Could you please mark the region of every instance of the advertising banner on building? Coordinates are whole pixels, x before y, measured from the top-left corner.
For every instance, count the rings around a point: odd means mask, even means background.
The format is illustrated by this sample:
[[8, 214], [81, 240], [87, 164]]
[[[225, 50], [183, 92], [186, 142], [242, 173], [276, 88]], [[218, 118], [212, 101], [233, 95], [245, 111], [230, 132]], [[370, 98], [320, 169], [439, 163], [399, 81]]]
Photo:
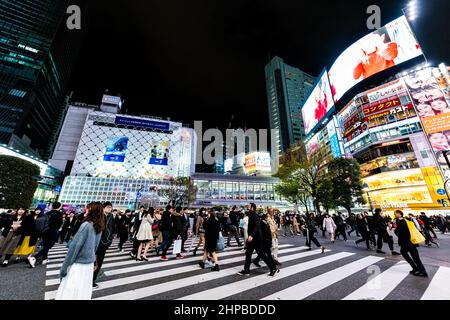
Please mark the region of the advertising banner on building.
[[336, 103], [347, 91], [360, 82], [380, 72], [422, 55], [422, 51], [404, 15], [381, 28], [362, 38], [345, 50], [337, 59], [329, 71], [329, 77], [334, 99]]
[[168, 164], [169, 152], [170, 142], [168, 141], [160, 141], [162, 142], [154, 143], [151, 150], [151, 154], [149, 162], [149, 164], [154, 165], [167, 166]]
[[421, 120], [429, 141], [444, 174], [449, 170], [444, 159], [443, 152], [450, 150], [450, 106], [447, 102], [445, 96], [432, 72], [432, 68], [427, 68], [412, 73], [405, 77], [405, 81], [407, 85], [415, 107]]
[[124, 162], [125, 160], [125, 155], [127, 150], [128, 144], [128, 138], [124, 136], [120, 137], [110, 137], [107, 142], [106, 152], [105, 153], [103, 159], [103, 161], [108, 162]]
[[321, 75], [317, 84], [312, 91], [302, 108], [302, 114], [304, 122], [305, 130], [305, 134], [308, 135], [321, 120], [330, 112], [334, 105], [333, 99], [327, 74], [326, 69]]

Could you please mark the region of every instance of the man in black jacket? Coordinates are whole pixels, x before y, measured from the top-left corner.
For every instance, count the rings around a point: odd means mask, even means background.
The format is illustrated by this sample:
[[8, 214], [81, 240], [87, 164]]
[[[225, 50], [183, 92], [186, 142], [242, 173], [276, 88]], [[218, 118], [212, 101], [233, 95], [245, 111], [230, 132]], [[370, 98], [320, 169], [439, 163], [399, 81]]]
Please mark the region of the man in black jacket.
[[60, 235], [60, 243], [67, 242], [69, 241], [72, 235], [72, 232], [74, 228], [76, 223], [75, 212], [71, 211], [68, 216], [64, 219], [64, 221]]
[[98, 288], [99, 287], [96, 281], [98, 275], [101, 269], [106, 253], [106, 252], [112, 243], [113, 239], [114, 223], [114, 217], [112, 213], [111, 213], [113, 208], [111, 202], [105, 202], [103, 205], [105, 217], [105, 228], [101, 236], [100, 242], [97, 249], [96, 254], [96, 260], [93, 279], [93, 288]]
[[230, 213], [225, 213], [224, 216], [225, 224], [225, 228], [228, 232], [228, 236], [227, 247], [231, 246], [231, 238], [234, 236], [236, 240], [237, 244], [238, 247], [242, 246], [240, 242], [238, 231], [237, 213], [232, 210]]
[[424, 223], [424, 229], [433, 234], [433, 235], [436, 240], [437, 236], [431, 224], [431, 219], [426, 216], [425, 212], [421, 212], [421, 218]]
[[396, 222], [396, 226], [395, 233], [398, 238], [398, 243], [400, 247], [400, 251], [405, 260], [412, 266], [412, 270], [409, 272], [415, 276], [424, 277], [428, 277], [426, 270], [421, 261], [417, 248], [418, 245], [414, 245], [411, 241], [411, 237], [409, 229], [406, 221], [403, 217], [403, 212], [399, 210], [395, 210]]
[[398, 252], [394, 251], [393, 242], [393, 241], [392, 237], [388, 235], [387, 229], [387, 225], [385, 220], [381, 215], [382, 210], [378, 208], [377, 208], [374, 213], [373, 220], [374, 228], [378, 236], [377, 239], [377, 250], [376, 252], [381, 254], [385, 254], [386, 253], [381, 250], [383, 246], [383, 242], [387, 242], [393, 256], [394, 255], [400, 255]]
[[161, 217], [161, 220], [159, 226], [160, 226], [160, 230], [162, 234], [163, 241], [160, 246], [156, 249], [156, 254], [159, 255], [159, 252], [162, 251], [162, 254], [160, 258], [161, 261], [166, 261], [168, 260], [167, 255], [167, 251], [170, 247], [173, 241], [172, 234], [172, 229], [173, 227], [172, 220], [171, 216], [173, 209], [170, 205], [167, 205], [166, 208]]
[[268, 257], [266, 253], [263, 249], [263, 239], [261, 225], [261, 219], [256, 211], [256, 206], [253, 202], [248, 205], [248, 215], [249, 219], [248, 224], [248, 237], [246, 247], [246, 257], [245, 261], [244, 270], [243, 270], [237, 274], [242, 275], [249, 276], [250, 272], [250, 267], [252, 260], [252, 255], [255, 250], [258, 255], [265, 263], [269, 267], [270, 271], [269, 276], [273, 276], [279, 272], [273, 260]]
[[62, 204], [58, 202], [54, 202], [52, 205], [52, 210], [47, 213], [48, 219], [48, 225], [47, 230], [44, 230], [42, 236], [43, 244], [43, 248], [34, 256], [27, 257], [31, 267], [34, 267], [37, 260], [41, 257], [43, 258], [42, 264], [47, 264], [49, 260], [48, 259], [48, 254], [49, 250], [53, 247], [57, 240], [58, 236], [58, 231], [63, 223], [63, 219], [64, 213], [62, 209]]
[[141, 206], [138, 212], [135, 214], [133, 226], [132, 225], [133, 231], [133, 248], [130, 254], [132, 258], [136, 258], [136, 254], [137, 254], [140, 243], [136, 238], [136, 235], [139, 230], [142, 221], [142, 217], [145, 210], [145, 206]]

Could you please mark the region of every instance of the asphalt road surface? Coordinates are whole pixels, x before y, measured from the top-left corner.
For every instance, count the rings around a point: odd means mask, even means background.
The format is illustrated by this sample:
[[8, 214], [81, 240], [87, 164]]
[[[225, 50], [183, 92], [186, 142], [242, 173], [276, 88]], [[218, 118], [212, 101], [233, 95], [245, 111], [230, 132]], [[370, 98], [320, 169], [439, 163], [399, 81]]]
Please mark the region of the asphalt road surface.
[[[208, 269], [203, 270], [198, 267], [199, 256], [193, 258], [192, 253], [188, 253], [186, 259], [176, 261], [173, 256], [166, 262], [162, 262], [153, 255], [149, 255], [151, 262], [136, 262], [129, 256], [130, 242], [125, 245], [125, 253], [119, 253], [116, 239], [105, 257], [103, 273], [98, 282], [100, 289], [94, 290], [93, 299], [122, 300], [146, 299], [151, 300], [183, 299], [192, 300], [238, 300], [242, 299], [251, 300], [268, 299], [272, 300], [329, 299], [337, 300], [344, 299], [358, 300], [363, 299], [391, 300], [450, 299], [450, 288], [447, 283], [450, 278], [450, 234], [442, 235], [438, 233], [440, 248], [421, 246], [419, 251], [430, 278], [421, 278], [409, 275], [410, 267], [401, 256], [391, 256], [386, 243], [383, 248], [385, 255], [377, 254], [373, 251], [367, 251], [364, 244], [355, 245], [355, 234], [346, 242], [339, 240], [334, 244], [319, 234], [318, 239], [328, 250], [323, 254], [313, 245], [313, 251], [306, 251], [304, 236], [280, 237], [279, 259], [282, 263], [281, 272], [272, 278], [267, 275], [268, 271], [262, 262], [262, 269], [252, 265], [252, 272], [250, 277], [236, 275], [243, 268], [244, 254], [233, 240], [232, 245], [219, 254], [221, 271], [213, 272]], [[57, 244], [50, 252], [50, 262], [47, 266], [39, 265], [33, 270], [24, 262], [13, 263], [8, 267], [0, 269], [0, 300], [47, 300], [54, 299], [59, 282], [58, 272], [67, 250], [66, 246]], [[395, 249], [400, 250], [396, 244]]]

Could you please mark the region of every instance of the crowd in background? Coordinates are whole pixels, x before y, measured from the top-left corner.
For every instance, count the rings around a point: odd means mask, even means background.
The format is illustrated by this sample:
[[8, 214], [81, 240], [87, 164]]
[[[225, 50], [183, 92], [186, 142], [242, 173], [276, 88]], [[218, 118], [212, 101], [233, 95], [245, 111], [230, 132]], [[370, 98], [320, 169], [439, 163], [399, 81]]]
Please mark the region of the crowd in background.
[[[412, 266], [412, 275], [427, 276], [416, 249], [409, 239], [408, 223], [413, 223], [415, 227], [424, 237], [426, 246], [439, 245], [436, 241], [437, 236], [435, 230], [445, 233], [449, 229], [450, 219], [441, 215], [428, 216], [423, 212], [416, 216], [411, 214], [404, 216], [398, 209], [393, 217], [382, 213], [382, 209], [376, 209], [372, 215], [366, 212], [346, 216], [339, 212], [335, 214], [296, 213], [291, 211], [281, 212], [275, 209], [258, 209], [252, 202], [245, 208], [232, 207], [224, 210], [209, 208], [193, 209], [169, 206], [164, 209], [141, 207], [134, 212], [127, 210], [123, 211], [115, 209], [111, 203], [91, 203], [79, 214], [72, 210], [64, 211], [60, 203], [55, 202], [48, 213], [39, 208], [30, 211], [23, 207], [0, 213], [0, 258], [4, 258], [1, 266], [7, 267], [11, 262], [26, 262], [33, 268], [38, 264], [48, 264], [48, 251], [58, 242], [70, 248], [60, 271], [61, 283], [57, 298], [62, 299], [90, 298], [93, 289], [98, 287], [97, 281], [107, 250], [111, 248], [114, 239], [118, 239], [116, 250], [123, 252], [125, 242], [133, 243], [129, 255], [138, 262], [149, 261], [149, 254], [155, 254], [162, 261], [169, 260], [168, 252], [170, 248], [175, 259], [184, 259], [189, 252], [195, 257], [199, 250], [203, 251], [199, 264], [201, 269], [209, 268], [213, 271], [220, 271], [219, 254], [225, 247], [235, 245], [245, 251], [245, 262], [243, 270], [238, 274], [246, 276], [250, 274], [250, 264], [260, 267], [259, 263], [262, 259], [269, 269], [269, 276], [273, 276], [280, 271], [281, 263], [278, 258], [278, 237], [305, 237], [307, 249], [312, 251], [312, 243], [324, 253], [325, 248], [315, 236], [320, 233], [324, 242], [328, 237], [331, 244], [340, 239], [346, 241], [353, 232], [356, 236], [355, 246], [363, 242], [368, 250], [375, 250], [379, 254], [384, 254], [383, 245], [387, 243], [392, 255], [402, 255]], [[400, 253], [394, 250], [394, 232], [398, 239]], [[258, 256], [252, 260], [254, 251]]]

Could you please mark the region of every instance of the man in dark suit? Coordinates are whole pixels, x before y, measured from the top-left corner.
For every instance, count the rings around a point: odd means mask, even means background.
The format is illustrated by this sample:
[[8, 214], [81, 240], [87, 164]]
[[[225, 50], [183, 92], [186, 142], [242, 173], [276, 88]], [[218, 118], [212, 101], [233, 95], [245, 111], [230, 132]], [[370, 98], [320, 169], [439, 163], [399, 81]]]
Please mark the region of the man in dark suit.
[[72, 235], [72, 232], [75, 226], [76, 222], [75, 214], [72, 210], [66, 218], [65, 218], [60, 236], [60, 243], [67, 242], [69, 241]]
[[261, 223], [261, 219], [256, 211], [256, 206], [253, 202], [248, 205], [248, 215], [249, 219], [248, 224], [248, 237], [246, 247], [246, 257], [245, 262], [244, 269], [237, 274], [241, 275], [250, 276], [250, 267], [252, 260], [252, 255], [255, 250], [258, 255], [270, 269], [270, 276], [274, 276], [275, 274], [279, 272], [273, 260], [268, 257], [263, 245], [264, 243], [264, 239], [262, 234]]
[[134, 218], [133, 229], [133, 248], [131, 252], [130, 253], [131, 257], [136, 258], [136, 254], [137, 254], [140, 243], [136, 238], [136, 235], [138, 231], [142, 221], [142, 217], [145, 210], [145, 206], [141, 206], [139, 210], [139, 212], [137, 212]]

